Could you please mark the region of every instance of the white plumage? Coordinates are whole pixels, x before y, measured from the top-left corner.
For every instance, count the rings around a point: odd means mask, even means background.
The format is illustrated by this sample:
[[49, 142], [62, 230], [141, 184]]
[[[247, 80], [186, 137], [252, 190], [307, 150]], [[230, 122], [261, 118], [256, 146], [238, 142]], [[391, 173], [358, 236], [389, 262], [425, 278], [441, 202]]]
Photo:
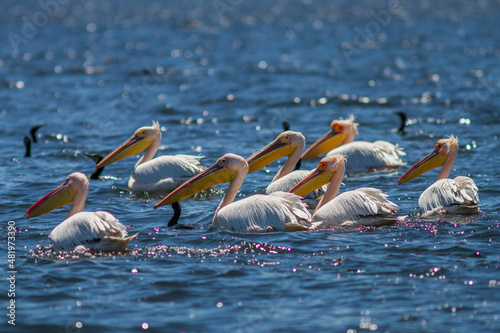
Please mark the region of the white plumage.
[[465, 214], [465, 215], [477, 213], [479, 200], [478, 193], [478, 189], [474, 182], [470, 177], [459, 176], [454, 179], [445, 178], [437, 181], [426, 189], [421, 195], [418, 202], [422, 215], [432, 215], [445, 212], [453, 214]]
[[162, 135], [158, 121], [153, 121], [153, 126], [147, 127], [142, 127], [135, 131], [134, 135], [123, 143], [97, 164], [96, 168], [100, 168], [113, 163], [119, 160], [139, 153], [145, 150], [144, 154], [136, 164], [129, 179], [128, 186], [130, 190], [140, 192], [146, 191], [153, 192], [170, 192], [186, 180], [192, 177], [206, 168], [200, 163], [201, 156], [182, 155], [182, 154], [172, 156], [168, 155], [153, 158], [159, 149]]
[[402, 166], [404, 164], [400, 157], [406, 155], [401, 147], [385, 141], [365, 142], [367, 141], [353, 141], [353, 142], [342, 145], [328, 152], [326, 156], [343, 155], [347, 158], [346, 171], [350, 172], [371, 171], [380, 170], [386, 168], [394, 168]]
[[127, 235], [126, 227], [122, 224], [110, 213], [103, 211], [98, 211], [94, 212], [80, 212], [68, 218], [53, 229], [49, 236], [54, 246], [55, 250], [62, 251], [71, 251], [77, 246], [82, 245], [87, 248], [93, 249], [99, 251], [118, 251], [126, 249], [128, 243], [135, 235], [128, 238]]
[[138, 192], [148, 191], [153, 192], [170, 192], [185, 181], [195, 175], [204, 170], [205, 168], [199, 161], [203, 156], [180, 155], [168, 155], [160, 156], [149, 161], [138, 165], [132, 170], [128, 185], [129, 189]]
[[393, 222], [397, 220], [391, 216], [398, 211], [397, 205], [387, 199], [388, 196], [379, 189], [367, 187], [345, 192], [340, 194], [317, 210], [314, 214], [312, 220], [312, 229], [328, 226], [333, 226], [351, 223], [363, 225], [379, 225], [385, 222]]
[[213, 225], [225, 228], [237, 232], [260, 232], [272, 230], [275, 231], [285, 231], [288, 224], [303, 226], [305, 230], [310, 227], [311, 215], [307, 209], [300, 201], [300, 197], [290, 193], [280, 192], [276, 192], [269, 195], [253, 195], [247, 198], [242, 199], [220, 209], [214, 217]]
[[126, 227], [122, 224], [111, 214], [105, 211], [87, 212], [82, 212], [84, 207], [89, 188], [89, 183], [84, 174], [76, 172], [69, 175], [61, 185], [42, 198], [30, 207], [24, 216], [28, 219], [34, 217], [43, 215], [66, 204], [73, 203], [66, 219], [52, 230], [49, 236], [56, 251], [72, 251], [79, 246], [100, 251], [118, 251], [125, 250], [130, 240], [138, 235], [127, 237]]

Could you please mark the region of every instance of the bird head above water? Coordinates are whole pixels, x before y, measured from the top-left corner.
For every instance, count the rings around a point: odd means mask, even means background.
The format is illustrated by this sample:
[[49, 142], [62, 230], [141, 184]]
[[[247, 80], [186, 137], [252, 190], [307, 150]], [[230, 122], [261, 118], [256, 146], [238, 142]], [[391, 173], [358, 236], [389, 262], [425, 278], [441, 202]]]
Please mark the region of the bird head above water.
[[358, 132], [357, 128], [358, 124], [354, 122], [355, 118], [352, 114], [346, 119], [333, 120], [330, 125], [331, 130], [318, 140], [310, 147], [306, 150], [302, 156], [302, 160], [307, 160], [323, 154], [339, 146], [353, 141]]
[[158, 145], [161, 139], [161, 133], [159, 123], [153, 120], [153, 125], [142, 127], [136, 130], [133, 135], [114, 150], [96, 165], [96, 168], [100, 168], [116, 162], [124, 158], [135, 155], [151, 147], [156, 141]]
[[250, 156], [247, 160], [249, 167], [248, 173], [252, 173], [285, 156], [289, 156], [298, 151], [299, 155], [303, 151], [305, 144], [305, 137], [300, 132], [286, 131], [277, 136], [277, 138]]
[[248, 165], [245, 159], [238, 155], [228, 153], [219, 158], [215, 163], [204, 171], [185, 182], [154, 206], [155, 209], [164, 205], [171, 204], [179, 201], [218, 184], [230, 182], [240, 173], [246, 175], [248, 170]]
[[452, 135], [446, 139], [440, 139], [436, 144], [433, 151], [431, 152], [406, 172], [397, 182], [397, 184], [401, 184], [411, 180], [419, 176], [432, 169], [439, 167], [444, 167], [437, 178], [439, 179], [448, 177], [452, 167], [456, 159], [458, 152], [458, 138]]

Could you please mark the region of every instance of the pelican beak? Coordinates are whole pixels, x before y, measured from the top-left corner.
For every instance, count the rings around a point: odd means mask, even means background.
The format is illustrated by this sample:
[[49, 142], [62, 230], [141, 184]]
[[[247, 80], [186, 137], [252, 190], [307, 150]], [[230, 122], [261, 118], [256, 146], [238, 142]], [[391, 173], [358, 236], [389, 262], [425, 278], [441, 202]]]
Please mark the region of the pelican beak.
[[217, 184], [226, 183], [232, 181], [238, 172], [232, 172], [217, 164], [214, 164], [203, 172], [192, 178], [181, 185], [155, 205], [154, 209], [165, 205], [174, 203], [211, 187]]
[[402, 176], [397, 182], [398, 186], [399, 185], [413, 179], [434, 168], [442, 166], [448, 156], [440, 154], [438, 150], [434, 150], [420, 161], [417, 163]]
[[342, 144], [346, 139], [347, 135], [341, 132], [337, 132], [332, 130], [326, 134], [318, 140], [304, 152], [301, 158], [304, 161], [326, 153]]
[[153, 141], [151, 140], [147, 140], [145, 136], [134, 135], [131, 137], [112, 152], [103, 159], [96, 165], [96, 169], [106, 166], [122, 159], [139, 153], [145, 150], [150, 147]]
[[326, 173], [326, 167], [319, 167], [314, 170], [304, 179], [289, 191], [290, 192], [302, 197], [310, 193], [324, 185], [330, 182], [332, 177], [333, 177], [333, 173]]
[[48, 213], [55, 209], [67, 204], [71, 203], [74, 199], [76, 192], [69, 190], [68, 185], [64, 183], [39, 200], [29, 208], [25, 214], [26, 219], [43, 215]]
[[296, 147], [292, 147], [287, 143], [281, 141], [280, 139], [276, 139], [246, 159], [249, 166], [248, 174], [254, 172], [262, 168], [276, 160], [282, 157], [287, 156], [293, 153], [296, 149]]

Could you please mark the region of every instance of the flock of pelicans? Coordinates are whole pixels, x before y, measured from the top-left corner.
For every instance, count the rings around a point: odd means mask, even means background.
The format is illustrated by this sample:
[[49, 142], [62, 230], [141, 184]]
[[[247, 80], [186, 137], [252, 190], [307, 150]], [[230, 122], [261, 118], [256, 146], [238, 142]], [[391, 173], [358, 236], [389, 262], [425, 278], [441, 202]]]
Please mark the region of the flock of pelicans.
[[[358, 125], [352, 116], [347, 119], [334, 120], [331, 124], [331, 130], [305, 151], [305, 138], [300, 132], [284, 131], [273, 141], [246, 159], [238, 155], [229, 153], [222, 156], [211, 166], [207, 168], [202, 165], [199, 156], [179, 155], [154, 157], [160, 145], [161, 135], [159, 124], [153, 121], [153, 126], [139, 128], [130, 138], [97, 163], [92, 179], [106, 166], [125, 158], [146, 151], [133, 168], [128, 184], [130, 191], [170, 193], [153, 207], [156, 208], [170, 204], [174, 209], [174, 214], [168, 226], [176, 225], [180, 215], [179, 201], [218, 184], [230, 182], [227, 190], [216, 210], [212, 221], [213, 225], [238, 232], [257, 232], [310, 230], [341, 225], [378, 225], [396, 221], [397, 206], [379, 189], [367, 187], [339, 193], [345, 171], [373, 171], [399, 167], [404, 165], [400, 157], [405, 154], [400, 147], [385, 141], [367, 142], [354, 140]], [[101, 251], [118, 251], [126, 249], [128, 242], [138, 234], [127, 236], [126, 227], [111, 214], [105, 211], [83, 212], [89, 188], [89, 181], [84, 174], [76, 172], [69, 175], [62, 184], [32, 205], [24, 215], [28, 219], [42, 215], [72, 202], [67, 218], [54, 229], [49, 236], [56, 250], [73, 251], [77, 246]], [[421, 215], [444, 214], [478, 214], [478, 190], [473, 180], [467, 177], [448, 178], [458, 154], [458, 139], [452, 135], [448, 138], [440, 139], [430, 153], [406, 172], [396, 183], [405, 183], [434, 168], [441, 167], [437, 180], [422, 193], [418, 201]], [[266, 189], [266, 195], [258, 194], [233, 202], [246, 175], [286, 156], [287, 160]], [[299, 170], [301, 161], [311, 159], [327, 153], [313, 171]], [[312, 215], [308, 208], [315, 209]]]

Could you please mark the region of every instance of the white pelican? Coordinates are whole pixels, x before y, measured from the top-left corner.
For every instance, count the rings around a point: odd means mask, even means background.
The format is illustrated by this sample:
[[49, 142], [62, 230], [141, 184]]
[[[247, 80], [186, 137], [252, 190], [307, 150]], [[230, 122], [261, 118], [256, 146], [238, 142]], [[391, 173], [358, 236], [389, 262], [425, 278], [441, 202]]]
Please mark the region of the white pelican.
[[[292, 171], [300, 162], [300, 158], [305, 146], [305, 138], [301, 133], [292, 131], [285, 131], [279, 135], [276, 139], [246, 159], [249, 165], [249, 174], [263, 167], [280, 158], [288, 155], [288, 159], [283, 165], [273, 179], [271, 183], [266, 189], [266, 194], [270, 194], [278, 191], [287, 192], [306, 177], [311, 172], [306, 170], [298, 170]], [[326, 186], [306, 195], [304, 198], [313, 202], [326, 191]]]
[[216, 226], [239, 232], [246, 232], [308, 230], [311, 216], [304, 204], [300, 201], [300, 197], [291, 193], [277, 192], [267, 195], [253, 195], [235, 202], [233, 202], [242, 183], [248, 171], [248, 165], [245, 159], [238, 155], [232, 154], [226, 154], [217, 160], [215, 164], [183, 184], [154, 206], [155, 209], [166, 204], [172, 204], [212, 186], [216, 184], [230, 182], [225, 195], [217, 208], [212, 223]]
[[321, 227], [330, 226], [358, 224], [363, 225], [378, 225], [382, 223], [395, 222], [397, 219], [390, 217], [398, 211], [397, 205], [387, 199], [387, 195], [378, 189], [367, 187], [345, 192], [337, 196], [345, 170], [345, 157], [341, 155], [323, 157], [316, 169], [311, 172], [309, 176], [293, 188], [290, 192], [300, 195], [304, 195], [326, 183], [330, 183], [326, 192], [320, 201], [312, 217], [312, 228], [315, 229]]
[[199, 156], [182, 155], [160, 156], [153, 159], [160, 145], [161, 137], [159, 122], [153, 121], [153, 126], [147, 127], [142, 127], [135, 131], [134, 135], [117, 148], [96, 165], [96, 169], [106, 166], [124, 158], [134, 155], [146, 150], [145, 154], [139, 159], [132, 172], [128, 184], [129, 190], [141, 192], [145, 191], [154, 192], [170, 192], [186, 180], [204, 170], [206, 168], [198, 161], [203, 157]]
[[473, 180], [469, 177], [459, 176], [454, 179], [448, 178], [458, 154], [458, 139], [452, 135], [447, 139], [442, 139], [438, 141], [433, 151], [417, 163], [402, 176], [397, 182], [399, 184], [409, 181], [430, 170], [441, 166], [441, 170], [438, 175], [436, 182], [430, 186], [421, 194], [418, 202], [420, 209], [421, 215], [432, 215], [438, 213], [465, 214], [473, 214], [478, 213], [479, 209], [478, 202], [479, 202], [478, 189]]
[[25, 214], [26, 219], [43, 215], [66, 204], [73, 203], [66, 219], [52, 230], [49, 236], [56, 250], [61, 251], [72, 251], [78, 246], [82, 246], [99, 251], [118, 251], [125, 250], [130, 240], [138, 235], [127, 237], [126, 227], [122, 224], [111, 214], [105, 211], [87, 212], [82, 212], [85, 204], [89, 188], [89, 183], [86, 176], [78, 171], [69, 175], [61, 185], [42, 198], [30, 207]]
[[359, 141], [353, 141], [355, 137], [358, 133], [357, 128], [358, 124], [354, 122], [354, 117], [352, 114], [347, 120], [334, 120], [331, 124], [331, 130], [321, 138], [316, 141], [302, 156], [302, 160], [307, 160], [323, 154], [327, 152], [327, 156], [342, 155], [346, 156], [347, 160], [346, 169], [348, 172], [373, 171], [379, 171], [383, 169], [400, 167], [404, 164], [399, 156], [406, 155], [399, 146], [385, 141], [377, 141], [373, 142]]

